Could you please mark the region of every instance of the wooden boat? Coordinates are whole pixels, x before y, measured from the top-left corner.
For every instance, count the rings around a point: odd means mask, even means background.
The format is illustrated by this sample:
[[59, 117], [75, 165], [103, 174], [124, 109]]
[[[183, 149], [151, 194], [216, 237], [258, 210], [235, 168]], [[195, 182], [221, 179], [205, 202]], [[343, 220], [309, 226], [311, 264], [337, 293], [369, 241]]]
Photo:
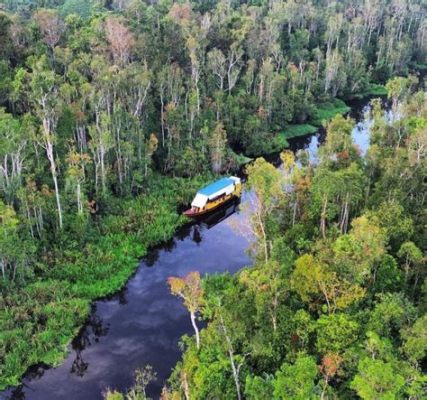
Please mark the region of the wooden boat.
[[196, 195], [191, 204], [191, 208], [183, 212], [183, 214], [189, 217], [196, 217], [211, 212], [232, 199], [239, 198], [241, 195], [242, 186], [240, 178], [232, 176], [231, 177], [223, 178], [199, 190]]

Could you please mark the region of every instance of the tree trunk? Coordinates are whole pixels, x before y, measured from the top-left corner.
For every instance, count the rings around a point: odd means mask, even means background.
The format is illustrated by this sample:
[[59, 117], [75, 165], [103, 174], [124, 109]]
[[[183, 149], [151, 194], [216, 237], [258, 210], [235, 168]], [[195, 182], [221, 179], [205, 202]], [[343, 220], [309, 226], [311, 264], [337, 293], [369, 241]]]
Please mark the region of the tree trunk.
[[194, 312], [190, 312], [191, 322], [195, 332], [196, 338], [197, 349], [201, 348], [200, 347], [200, 337], [199, 330], [196, 323], [196, 317]]
[[164, 100], [162, 91], [160, 92], [161, 110], [161, 123], [162, 141], [162, 146], [164, 149], [165, 143], [165, 137], [164, 120]]
[[59, 226], [61, 230], [63, 227], [63, 223], [62, 210], [60, 201], [60, 197], [58, 183], [56, 173], [53, 169], [52, 171], [53, 180], [54, 182], [55, 194], [57, 206], [58, 215], [59, 219]]
[[223, 319], [221, 315], [220, 320], [221, 318], [221, 326], [226, 340], [228, 353], [229, 353], [230, 362], [232, 370], [234, 382], [235, 382], [237, 397], [238, 400], [241, 400], [241, 392], [239, 378], [239, 369], [236, 365], [234, 359], [234, 351], [230, 337], [228, 335], [226, 327]]
[[60, 229], [62, 229], [63, 225], [62, 209], [60, 200], [59, 187], [57, 178], [56, 165], [54, 156], [53, 151], [53, 144], [49, 137], [45, 137], [46, 148], [47, 156], [50, 162], [50, 168], [53, 181], [54, 185], [55, 195]]
[[327, 202], [327, 196], [325, 196], [324, 199], [323, 208], [321, 214], [320, 228], [322, 233], [322, 236], [325, 240], [326, 236], [326, 220]]
[[183, 382], [182, 382], [185, 398], [186, 400], [190, 400], [189, 391], [188, 382], [186, 373], [183, 373]]
[[77, 184], [76, 193], [77, 191], [77, 202], [78, 214], [83, 214], [83, 207], [81, 199], [81, 185], [79, 181]]

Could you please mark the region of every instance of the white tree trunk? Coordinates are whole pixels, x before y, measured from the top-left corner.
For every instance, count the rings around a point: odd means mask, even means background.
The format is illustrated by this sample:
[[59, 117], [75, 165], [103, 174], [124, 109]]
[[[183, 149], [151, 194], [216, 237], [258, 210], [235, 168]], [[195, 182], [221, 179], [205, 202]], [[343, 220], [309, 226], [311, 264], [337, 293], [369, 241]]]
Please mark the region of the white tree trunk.
[[190, 314], [192, 326], [193, 326], [195, 332], [196, 338], [197, 349], [201, 348], [200, 347], [200, 335], [199, 330], [196, 323], [196, 317], [194, 312], [191, 312]]

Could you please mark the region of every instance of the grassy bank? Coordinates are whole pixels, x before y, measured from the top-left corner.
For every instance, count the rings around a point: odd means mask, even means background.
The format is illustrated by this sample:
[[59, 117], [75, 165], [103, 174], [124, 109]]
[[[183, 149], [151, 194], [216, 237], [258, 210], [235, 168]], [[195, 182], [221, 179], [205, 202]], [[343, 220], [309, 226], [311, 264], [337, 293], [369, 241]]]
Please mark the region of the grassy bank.
[[328, 121], [333, 118], [337, 114], [344, 114], [350, 111], [350, 107], [346, 105], [344, 101], [336, 98], [327, 102], [324, 102], [317, 105], [312, 121], [310, 121], [312, 125], [317, 126], [322, 126], [324, 122]]
[[177, 213], [177, 205], [190, 201], [193, 194], [204, 182], [203, 178], [189, 180], [181, 179], [162, 178], [153, 179], [145, 193], [133, 199], [123, 200], [111, 198], [106, 203], [105, 217], [101, 217], [96, 223], [86, 221], [76, 221], [75, 226], [81, 232], [68, 232], [58, 239], [58, 243], [54, 249], [46, 255], [46, 262], [39, 265], [37, 276], [24, 287], [11, 288], [3, 293], [0, 299], [0, 390], [19, 383], [21, 377], [30, 366], [39, 363], [56, 366], [65, 358], [69, 344], [89, 315], [91, 301], [115, 293], [125, 284], [138, 265], [138, 260], [145, 255], [149, 247], [171, 238], [177, 228], [185, 222], [184, 218]]
[[310, 124], [297, 124], [293, 125], [288, 125], [281, 133], [286, 139], [314, 134], [317, 130], [318, 128]]

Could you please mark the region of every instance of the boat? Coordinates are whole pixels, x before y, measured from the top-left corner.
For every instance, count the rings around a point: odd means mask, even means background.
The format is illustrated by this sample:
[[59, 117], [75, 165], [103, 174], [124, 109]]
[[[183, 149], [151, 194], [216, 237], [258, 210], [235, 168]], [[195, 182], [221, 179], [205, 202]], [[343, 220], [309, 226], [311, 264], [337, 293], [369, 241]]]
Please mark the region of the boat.
[[183, 212], [183, 214], [189, 217], [197, 217], [208, 213], [218, 208], [222, 205], [231, 200], [240, 197], [242, 189], [241, 178], [230, 176], [218, 180], [199, 190], [196, 195], [191, 204], [191, 208]]

